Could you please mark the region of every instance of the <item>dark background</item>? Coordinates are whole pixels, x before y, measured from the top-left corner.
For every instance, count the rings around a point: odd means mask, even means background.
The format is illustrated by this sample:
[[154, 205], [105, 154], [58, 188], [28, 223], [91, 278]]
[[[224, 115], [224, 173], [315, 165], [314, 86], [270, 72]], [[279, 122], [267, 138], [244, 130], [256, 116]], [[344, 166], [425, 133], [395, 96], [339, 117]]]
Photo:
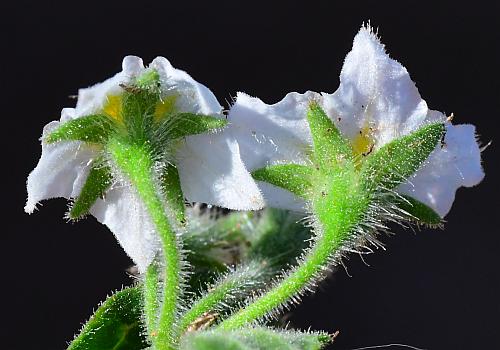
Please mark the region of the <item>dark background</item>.
[[83, 1], [59, 3], [45, 1], [35, 5], [14, 0], [2, 7], [2, 134], [2, 212], [1, 256], [3, 261], [1, 349], [62, 349], [105, 295], [131, 282], [124, 271], [131, 264], [109, 231], [92, 218], [73, 224], [64, 223], [65, 200], [46, 201], [40, 211], [29, 217], [23, 212], [26, 176], [36, 164], [40, 153], [39, 137], [44, 124], [59, 117], [60, 108], [75, 105], [67, 96], [77, 93], [77, 89], [103, 80], [120, 70], [122, 57], [127, 54], [137, 54], [148, 62], [158, 55], [165, 55], [176, 67], [186, 70], [197, 80], [209, 86], [223, 104], [239, 90], [258, 96], [268, 103], [276, 102], [288, 92], [310, 90], [332, 92], [337, 88], [341, 65], [361, 24], [369, 19], [378, 30], [391, 55], [405, 65], [431, 108], [456, 115], [455, 123], [476, 123], [483, 144], [494, 139], [493, 144], [483, 155], [486, 178], [478, 188], [459, 190], [445, 230], [424, 230], [416, 233], [395, 229], [397, 236], [383, 238], [389, 248], [366, 258], [367, 266], [355, 255], [347, 262], [350, 278], [342, 268], [312, 297], [307, 298], [296, 310], [290, 321], [297, 327], [341, 331], [333, 349], [352, 349], [363, 346], [402, 343], [428, 349], [500, 349], [500, 298], [498, 210], [499, 165], [498, 144], [500, 39], [498, 2], [484, 3], [477, 1], [426, 4], [422, 1], [374, 2], [342, 1], [341, 5], [331, 1], [273, 2], [258, 4], [252, 1], [194, 2], [185, 0], [180, 2], [92, 3]]

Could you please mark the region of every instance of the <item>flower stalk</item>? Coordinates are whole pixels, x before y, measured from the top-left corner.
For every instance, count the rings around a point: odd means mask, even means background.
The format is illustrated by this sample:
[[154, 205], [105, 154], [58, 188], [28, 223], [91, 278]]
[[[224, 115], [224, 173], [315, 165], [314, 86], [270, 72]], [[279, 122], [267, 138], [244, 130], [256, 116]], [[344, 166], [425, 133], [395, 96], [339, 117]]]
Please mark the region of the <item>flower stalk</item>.
[[[115, 164], [131, 183], [144, 203], [161, 239], [164, 259], [163, 284], [163, 296], [156, 325], [150, 332], [152, 342], [158, 350], [167, 350], [173, 348], [173, 338], [174, 328], [179, 301], [181, 277], [180, 271], [181, 263], [180, 245], [177, 239], [176, 234], [167, 216], [167, 210], [163, 201], [160, 196], [154, 171], [154, 163], [151, 156], [152, 152], [149, 147], [147, 142], [141, 144], [129, 143], [125, 140], [114, 139], [109, 142], [107, 148]], [[147, 280], [145, 284], [146, 306], [146, 315], [149, 327], [154, 325], [154, 309], [155, 305], [153, 295], [157, 295], [157, 274], [152, 270], [147, 273]]]
[[349, 170], [341, 173], [331, 181], [331, 193], [321, 198], [315, 203], [313, 211], [317, 214], [316, 236], [313, 245], [303, 257], [303, 261], [278, 284], [272, 289], [240, 311], [221, 323], [219, 327], [225, 330], [234, 330], [254, 321], [262, 318], [274, 310], [279, 308], [290, 300], [302, 293], [327, 270], [345, 240], [349, 238], [352, 229], [357, 226], [368, 208], [368, 202], [357, 181], [357, 177]]

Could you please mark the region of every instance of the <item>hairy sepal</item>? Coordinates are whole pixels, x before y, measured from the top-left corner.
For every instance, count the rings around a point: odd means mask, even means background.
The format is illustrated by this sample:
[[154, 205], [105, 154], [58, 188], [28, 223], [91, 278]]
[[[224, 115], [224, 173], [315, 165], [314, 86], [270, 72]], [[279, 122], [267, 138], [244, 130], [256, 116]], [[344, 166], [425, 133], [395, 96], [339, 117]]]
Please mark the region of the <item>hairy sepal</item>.
[[313, 174], [313, 168], [308, 166], [296, 164], [280, 164], [276, 165], [272, 165], [252, 171], [252, 175], [255, 180], [266, 182], [289, 191], [302, 198], [309, 198], [312, 190], [311, 178]]
[[170, 115], [167, 119], [166, 117], [159, 126], [160, 133], [165, 137], [171, 140], [182, 138], [187, 136], [209, 132], [215, 132], [220, 130], [227, 125], [227, 120], [222, 118], [215, 117], [208, 115], [189, 113], [178, 113]]
[[390, 190], [405, 181], [419, 169], [445, 135], [445, 127], [443, 123], [434, 123], [425, 126], [410, 134], [394, 140], [383, 146], [377, 151], [366, 158], [362, 167], [360, 176], [364, 183], [367, 190], [374, 191], [378, 188], [382, 188]]
[[352, 149], [348, 141], [341, 134], [334, 124], [317, 102], [313, 102], [310, 103], [307, 115], [307, 118], [313, 140], [313, 160], [318, 163], [318, 166], [324, 169], [331, 166], [342, 165], [344, 161], [349, 160], [352, 156]]
[[408, 214], [408, 220], [414, 222], [432, 227], [438, 227], [442, 225], [443, 221], [440, 215], [431, 208], [425, 204], [409, 196], [401, 195], [401, 197], [398, 201], [397, 205], [401, 209], [403, 214]]
[[184, 196], [182, 191], [180, 179], [178, 171], [175, 165], [169, 163], [164, 166], [161, 170], [160, 179], [162, 189], [166, 199], [169, 204], [169, 208], [173, 211], [173, 214], [180, 225], [185, 225], [185, 203]]
[[89, 115], [70, 120], [62, 124], [44, 138], [45, 143], [53, 143], [63, 141], [81, 141], [90, 143], [103, 144], [105, 143], [115, 127], [114, 123], [107, 115]]
[[69, 219], [74, 220], [80, 219], [88, 214], [90, 209], [99, 198], [103, 198], [105, 193], [112, 183], [113, 177], [112, 179], [111, 169], [103, 163], [102, 159], [94, 160], [94, 164], [90, 170], [83, 187], [78, 197], [74, 201], [67, 215]]

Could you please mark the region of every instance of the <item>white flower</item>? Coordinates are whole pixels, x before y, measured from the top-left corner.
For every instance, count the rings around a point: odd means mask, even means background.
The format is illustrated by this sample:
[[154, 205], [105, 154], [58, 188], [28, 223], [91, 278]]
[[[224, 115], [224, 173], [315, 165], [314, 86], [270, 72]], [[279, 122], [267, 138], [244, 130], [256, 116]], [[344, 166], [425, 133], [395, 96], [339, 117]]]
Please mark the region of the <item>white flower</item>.
[[[354, 39], [352, 51], [346, 57], [340, 77], [340, 87], [332, 94], [307, 92], [303, 94], [291, 93], [278, 103], [270, 105], [240, 92], [229, 113], [230, 129], [225, 132], [232, 133], [238, 139], [242, 158], [248, 169], [253, 170], [277, 163], [308, 163], [307, 153], [312, 141], [306, 118], [306, 112], [309, 102], [314, 99], [319, 102], [344, 136], [351, 140], [354, 151], [361, 155], [372, 152], [394, 139], [410, 133], [431, 122], [446, 121], [446, 136], [442, 144], [437, 146], [424, 165], [405, 183], [397, 189], [400, 193], [409, 195], [428, 205], [444, 218], [451, 207], [457, 189], [461, 186], [472, 186], [480, 182], [484, 176], [481, 165], [480, 150], [476, 140], [474, 125], [452, 125], [442, 113], [428, 109], [426, 102], [421, 98], [416, 87], [405, 68], [387, 55], [383, 45], [369, 27], [363, 27]], [[260, 186], [269, 205], [279, 207], [298, 210], [305, 209], [303, 200], [282, 189], [260, 181]]]
[[[183, 192], [188, 201], [202, 202], [238, 210], [260, 209], [263, 205], [263, 199], [257, 186], [241, 161], [237, 142], [231, 137], [216, 137], [209, 133], [188, 136], [180, 142], [175, 150], [174, 161], [178, 169]], [[99, 155], [99, 148], [80, 141], [63, 141], [50, 144], [42, 142], [42, 155], [38, 164], [28, 177], [27, 185], [28, 195], [25, 212], [32, 213], [40, 201], [54, 197], [75, 198], [79, 195], [93, 162]], [[159, 238], [142, 202], [133, 188], [123, 179], [115, 182], [107, 192], [104, 199], [98, 199], [90, 211], [98, 220], [108, 226], [128, 254], [143, 272], [160, 248]], [[118, 108], [114, 100], [123, 92], [122, 84], [126, 85], [145, 71], [141, 58], [128, 56], [123, 59], [123, 70], [112, 78], [88, 88], [79, 90], [77, 108], [66, 108], [62, 111], [60, 121], [53, 121], [44, 128], [42, 139], [62, 123], [69, 120], [105, 111], [113, 116], [113, 108]], [[168, 60], [159, 56], [149, 66], [159, 73], [162, 91], [174, 97], [172, 101], [177, 111], [209, 115], [222, 118], [222, 107], [209, 89], [191, 78], [187, 73], [172, 67]]]

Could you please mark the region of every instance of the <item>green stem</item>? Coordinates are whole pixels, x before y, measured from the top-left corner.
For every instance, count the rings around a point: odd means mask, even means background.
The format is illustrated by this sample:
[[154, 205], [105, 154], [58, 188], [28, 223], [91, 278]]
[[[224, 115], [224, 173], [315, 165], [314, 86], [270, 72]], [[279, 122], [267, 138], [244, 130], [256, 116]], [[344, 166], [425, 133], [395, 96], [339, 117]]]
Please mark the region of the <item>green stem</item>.
[[143, 290], [144, 304], [144, 312], [148, 334], [151, 338], [156, 331], [157, 319], [157, 314], [159, 305], [158, 300], [159, 293], [160, 275], [159, 267], [156, 262], [153, 262], [148, 268], [145, 273]]
[[[181, 281], [180, 272], [181, 257], [175, 232], [172, 228], [166, 214], [166, 208], [159, 194], [154, 173], [154, 163], [151, 156], [151, 152], [147, 142], [141, 143], [130, 143], [124, 140], [113, 139], [108, 142], [108, 149], [115, 163], [135, 188], [141, 199], [144, 203], [152, 221], [162, 241], [163, 254], [165, 258], [163, 299], [161, 306], [155, 335], [152, 340], [157, 350], [173, 349], [175, 320], [179, 298], [179, 285]], [[151, 281], [144, 286], [154, 288], [146, 292], [146, 296], [151, 296], [157, 287]], [[152, 310], [148, 310], [150, 318]]]
[[201, 298], [196, 301], [195, 302], [182, 318], [179, 328], [179, 333], [181, 334], [186, 331], [191, 324], [206, 313], [213, 310], [220, 302], [224, 300], [226, 296], [235, 286], [235, 281], [222, 281], [224, 282], [218, 285], [208, 293]]
[[239, 300], [250, 291], [261, 285], [267, 275], [266, 270], [267, 266], [263, 263], [257, 260], [238, 267], [235, 271], [231, 272], [223, 279], [218, 283], [212, 287], [210, 291], [195, 301], [189, 310], [182, 317], [179, 328], [180, 335], [187, 330], [190, 325], [205, 314], [215, 310], [222, 304], [226, 305]]
[[357, 183], [357, 178], [354, 173], [349, 171], [344, 174], [337, 174], [333, 176], [325, 175], [328, 180], [322, 183], [327, 183], [326, 188], [331, 191], [322, 190], [313, 201], [313, 211], [318, 221], [319, 226], [315, 243], [308, 251], [303, 261], [272, 289], [238, 312], [220, 324], [219, 328], [227, 330], [237, 329], [264, 316], [287, 302], [293, 297], [299, 294], [318, 277], [331, 262], [336, 253], [349, 236], [353, 228], [359, 223], [367, 209], [366, 194]]

